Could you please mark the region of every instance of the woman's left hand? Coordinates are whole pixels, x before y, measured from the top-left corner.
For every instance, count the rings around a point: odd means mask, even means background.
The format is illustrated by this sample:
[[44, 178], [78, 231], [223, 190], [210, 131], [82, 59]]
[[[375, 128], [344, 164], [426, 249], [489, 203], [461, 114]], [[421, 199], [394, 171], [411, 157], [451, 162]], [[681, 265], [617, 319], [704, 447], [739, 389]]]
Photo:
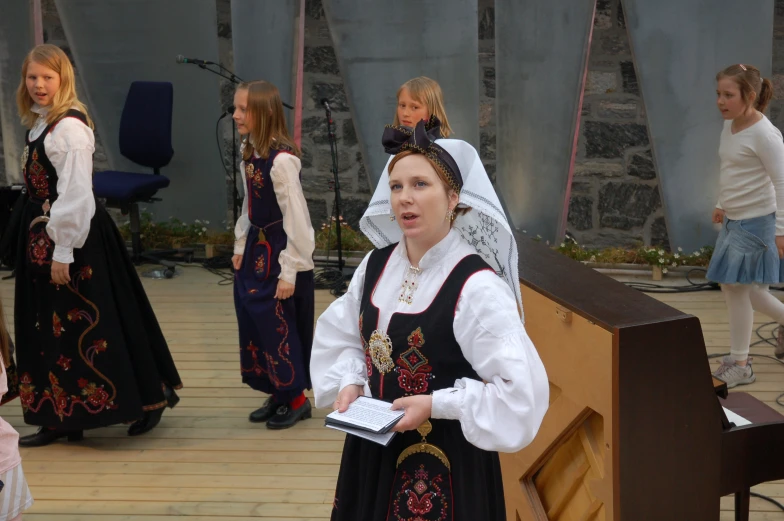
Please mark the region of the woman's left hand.
[[784, 259], [784, 236], [776, 236], [775, 240], [778, 252], [780, 259]]
[[281, 300], [285, 300], [293, 295], [295, 289], [295, 285], [287, 282], [281, 279], [279, 279], [276, 290], [275, 296], [274, 298]]
[[392, 405], [392, 410], [396, 410], [405, 409], [405, 415], [391, 430], [398, 432], [403, 432], [416, 429], [430, 417], [432, 408], [432, 395], [421, 395], [401, 398], [394, 401]]
[[70, 282], [69, 267], [69, 263], [61, 263], [53, 260], [51, 267], [51, 278], [53, 282], [60, 285], [64, 285]]

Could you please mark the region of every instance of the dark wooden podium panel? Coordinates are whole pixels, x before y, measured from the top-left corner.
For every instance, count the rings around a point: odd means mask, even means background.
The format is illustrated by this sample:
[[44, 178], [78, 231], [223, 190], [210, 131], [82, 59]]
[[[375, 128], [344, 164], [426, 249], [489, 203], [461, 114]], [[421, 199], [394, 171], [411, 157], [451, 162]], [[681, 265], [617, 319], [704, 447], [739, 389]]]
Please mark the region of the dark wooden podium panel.
[[718, 520], [722, 416], [713, 383], [699, 320], [681, 312], [520, 235], [518, 239], [520, 277], [527, 330], [544, 363], [550, 384], [550, 407], [539, 432], [532, 444], [516, 454], [501, 454], [509, 520], [589, 521]]

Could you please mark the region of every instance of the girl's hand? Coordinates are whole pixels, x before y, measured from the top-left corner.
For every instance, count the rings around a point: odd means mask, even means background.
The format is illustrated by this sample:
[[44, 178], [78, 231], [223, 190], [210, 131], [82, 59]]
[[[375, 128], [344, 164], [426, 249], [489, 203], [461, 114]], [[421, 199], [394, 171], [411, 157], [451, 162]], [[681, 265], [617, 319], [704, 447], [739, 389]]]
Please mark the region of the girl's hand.
[[243, 256], [242, 254], [238, 255], [234, 254], [232, 258], [232, 263], [235, 271], [239, 271], [240, 268], [242, 263]]
[[725, 215], [725, 211], [721, 209], [717, 208], [715, 208], [712, 215], [712, 222], [715, 223], [719, 223], [719, 224], [723, 222]]
[[431, 416], [432, 406], [432, 395], [421, 395], [401, 398], [394, 401], [392, 405], [392, 410], [396, 410], [405, 409], [405, 415], [392, 429], [393, 431], [402, 432], [416, 429]]
[[350, 404], [354, 402], [358, 397], [364, 394], [362, 386], [351, 384], [343, 388], [340, 392], [337, 399], [333, 405], [333, 409], [341, 413], [345, 412]]
[[784, 236], [776, 236], [775, 240], [778, 252], [780, 259], [784, 259]]
[[279, 278], [276, 291], [275, 298], [280, 300], [284, 300], [292, 296], [294, 292], [295, 286], [294, 284], [291, 284]]
[[51, 280], [55, 283], [60, 285], [64, 285], [70, 282], [69, 268], [69, 264], [65, 263], [61, 263], [53, 260], [51, 267]]

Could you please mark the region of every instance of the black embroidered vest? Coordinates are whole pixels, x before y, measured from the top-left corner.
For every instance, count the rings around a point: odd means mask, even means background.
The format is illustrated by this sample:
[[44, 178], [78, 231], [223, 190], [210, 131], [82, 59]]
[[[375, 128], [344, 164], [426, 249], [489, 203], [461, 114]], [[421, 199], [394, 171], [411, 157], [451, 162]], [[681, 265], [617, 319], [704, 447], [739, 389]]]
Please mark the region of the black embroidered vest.
[[[374, 251], [368, 261], [360, 310], [359, 327], [366, 356], [369, 384], [373, 396], [389, 402], [404, 396], [431, 393], [436, 390], [452, 387], [457, 379], [464, 378], [482, 380], [464, 357], [453, 331], [454, 316], [460, 294], [468, 278], [479, 271], [492, 269], [479, 255], [468, 255], [459, 262], [449, 275], [427, 309], [417, 314], [393, 313], [386, 332], [377, 332], [379, 311], [373, 303], [372, 296], [376, 286], [397, 244], [393, 244], [383, 249]], [[391, 349], [384, 353], [384, 346], [391, 342]]]
[[52, 204], [57, 198], [57, 182], [58, 178], [56, 170], [46, 155], [44, 143], [45, 138], [62, 119], [69, 117], [75, 117], [87, 125], [87, 120], [84, 114], [72, 108], [60, 119], [48, 125], [34, 141], [29, 141], [30, 131], [28, 130], [25, 137], [26, 145], [23, 155], [23, 176], [29, 197], [35, 201], [41, 203], [48, 199]]

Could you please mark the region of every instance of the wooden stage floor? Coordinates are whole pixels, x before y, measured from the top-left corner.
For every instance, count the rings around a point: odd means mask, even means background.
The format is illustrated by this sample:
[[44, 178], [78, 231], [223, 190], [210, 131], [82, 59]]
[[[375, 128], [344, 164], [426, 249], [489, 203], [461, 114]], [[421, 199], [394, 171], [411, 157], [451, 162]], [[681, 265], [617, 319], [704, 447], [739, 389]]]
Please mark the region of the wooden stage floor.
[[[219, 285], [220, 277], [199, 268], [185, 268], [183, 274], [171, 280], [142, 279], [176, 360], [185, 386], [179, 393], [182, 399], [174, 410], [167, 409], [159, 426], [148, 434], [134, 438], [127, 437], [123, 426], [88, 431], [83, 443], [58, 442], [47, 447], [22, 450], [23, 467], [36, 503], [23, 518], [27, 521], [170, 521], [181, 517], [189, 521], [227, 520], [310, 521], [329, 519], [343, 439], [339, 432], [322, 427], [325, 411], [314, 411], [314, 418], [286, 431], [273, 431], [247, 421], [248, 413], [262, 404], [264, 397], [240, 384], [238, 370], [238, 335], [230, 285]], [[708, 353], [729, 352], [726, 310], [720, 292], [654, 296], [701, 319]], [[774, 400], [784, 389], [784, 367], [766, 359], [756, 359], [757, 382], [743, 388], [784, 413]], [[784, 514], [771, 504], [752, 497], [752, 521], [784, 520]], [[0, 414], [24, 435], [36, 430], [24, 425], [18, 399], [0, 408]], [[7, 319], [13, 325], [13, 281], [1, 281], [0, 290]], [[758, 486], [754, 490], [784, 503], [784, 480]], [[334, 299], [327, 291], [316, 291], [317, 315]], [[732, 499], [722, 498], [722, 520], [733, 520]], [[773, 348], [759, 346], [751, 351], [771, 355]], [[757, 315], [757, 326], [768, 321], [766, 317]], [[666, 362], [651, 354], [651, 363]], [[773, 293], [782, 299], [784, 291]]]

